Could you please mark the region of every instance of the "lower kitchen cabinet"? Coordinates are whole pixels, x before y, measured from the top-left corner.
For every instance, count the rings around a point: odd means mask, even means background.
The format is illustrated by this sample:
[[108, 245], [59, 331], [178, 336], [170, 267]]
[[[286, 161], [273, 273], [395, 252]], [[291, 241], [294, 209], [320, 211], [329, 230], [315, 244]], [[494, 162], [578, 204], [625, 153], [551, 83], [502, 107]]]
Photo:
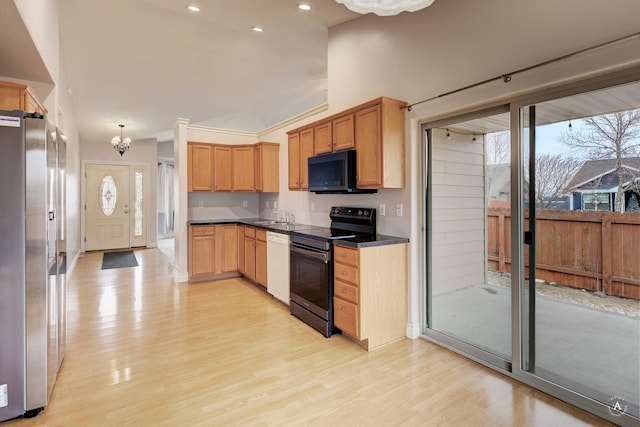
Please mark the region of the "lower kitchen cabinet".
[[242, 275], [246, 275], [245, 266], [245, 226], [241, 225], [238, 225], [237, 234], [237, 252], [238, 270]]
[[204, 279], [226, 273], [234, 273], [238, 271], [237, 251], [237, 225], [223, 225], [189, 226], [189, 279]]
[[406, 332], [408, 272], [407, 261], [408, 244], [397, 244], [365, 247], [357, 249], [334, 243], [334, 325], [342, 330], [343, 334], [352, 338], [368, 351], [405, 337]]
[[196, 278], [215, 274], [215, 226], [193, 226], [189, 228], [189, 278]]
[[256, 229], [253, 227], [245, 226], [244, 255], [244, 275], [251, 280], [255, 281], [256, 268], [255, 257], [256, 250], [255, 249], [255, 237]]

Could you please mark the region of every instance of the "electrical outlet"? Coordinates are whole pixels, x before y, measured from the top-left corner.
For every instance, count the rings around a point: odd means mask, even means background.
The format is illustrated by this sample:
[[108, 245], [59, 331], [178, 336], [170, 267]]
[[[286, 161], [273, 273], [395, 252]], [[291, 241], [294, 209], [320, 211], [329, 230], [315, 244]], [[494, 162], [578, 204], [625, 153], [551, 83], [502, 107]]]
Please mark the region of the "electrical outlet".
[[203, 201], [199, 201], [198, 203], [198, 207], [201, 208], [203, 208]]
[[0, 385], [0, 408], [8, 406], [8, 391], [7, 384], [4, 384]]
[[403, 215], [403, 205], [401, 204], [396, 204], [396, 216], [398, 217], [402, 217]]
[[269, 209], [270, 205], [270, 203], [267, 199], [266, 204], [266, 208]]
[[277, 209], [278, 203], [279, 202], [275, 201], [273, 203], [273, 208], [274, 210]]
[[378, 214], [381, 216], [385, 216], [386, 214], [386, 208], [385, 204], [380, 204], [378, 210]]
[[248, 201], [244, 200], [242, 204], [244, 208], [247, 208], [248, 206]]

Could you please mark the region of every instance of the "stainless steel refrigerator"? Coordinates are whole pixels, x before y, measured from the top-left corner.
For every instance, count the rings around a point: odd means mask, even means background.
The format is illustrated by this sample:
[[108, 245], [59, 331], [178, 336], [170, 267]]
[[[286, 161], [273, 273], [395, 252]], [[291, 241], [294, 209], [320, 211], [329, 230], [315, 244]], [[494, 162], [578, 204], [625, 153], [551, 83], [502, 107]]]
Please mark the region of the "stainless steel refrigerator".
[[64, 241], [64, 220], [57, 215], [63, 212], [64, 182], [60, 183], [60, 176], [64, 177], [64, 142], [54, 127], [49, 125], [44, 116], [16, 111], [0, 111], [0, 233], [0, 421], [23, 416], [35, 416], [47, 405], [63, 358], [66, 338], [66, 305]]

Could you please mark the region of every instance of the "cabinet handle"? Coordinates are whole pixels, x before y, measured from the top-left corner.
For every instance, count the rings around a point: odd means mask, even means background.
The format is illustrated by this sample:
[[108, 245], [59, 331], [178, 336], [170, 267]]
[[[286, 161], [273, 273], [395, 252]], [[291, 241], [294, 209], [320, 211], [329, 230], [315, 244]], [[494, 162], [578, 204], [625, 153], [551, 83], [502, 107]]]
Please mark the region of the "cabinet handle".
[[341, 255], [341, 257], [346, 258], [346, 253], [341, 253], [340, 257]]
[[346, 294], [346, 289], [343, 288], [341, 291], [343, 294]]
[[343, 305], [341, 308], [341, 311], [345, 311], [346, 309]]
[[341, 275], [345, 276], [347, 274], [346, 271], [342, 271], [341, 274]]

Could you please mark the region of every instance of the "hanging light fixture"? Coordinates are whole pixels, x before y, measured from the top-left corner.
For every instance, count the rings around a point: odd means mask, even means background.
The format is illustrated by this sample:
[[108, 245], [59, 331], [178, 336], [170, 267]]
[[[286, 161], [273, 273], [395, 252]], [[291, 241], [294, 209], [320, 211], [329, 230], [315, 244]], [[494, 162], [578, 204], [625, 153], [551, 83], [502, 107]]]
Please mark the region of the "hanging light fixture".
[[352, 11], [362, 14], [373, 13], [380, 16], [389, 16], [396, 15], [402, 12], [414, 12], [430, 6], [434, 0], [336, 0], [336, 2], [343, 4]]
[[129, 137], [123, 138], [123, 132], [124, 124], [119, 124], [120, 129], [120, 136], [115, 136], [111, 139], [111, 143], [114, 149], [119, 152], [121, 156], [130, 148], [131, 140]]

